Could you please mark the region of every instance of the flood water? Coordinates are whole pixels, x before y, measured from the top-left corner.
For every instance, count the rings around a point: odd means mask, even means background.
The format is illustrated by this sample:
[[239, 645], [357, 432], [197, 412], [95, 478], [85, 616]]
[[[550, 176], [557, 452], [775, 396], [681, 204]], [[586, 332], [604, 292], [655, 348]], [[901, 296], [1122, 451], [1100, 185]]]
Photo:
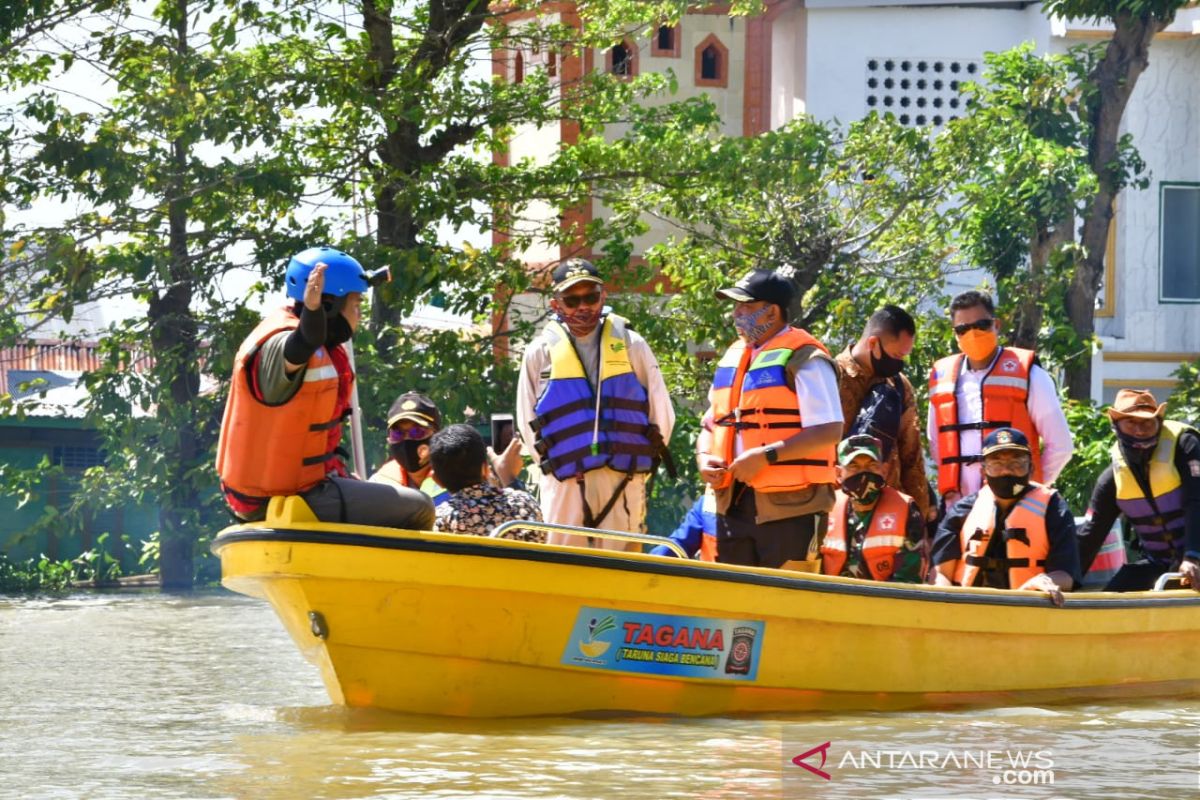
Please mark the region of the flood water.
[[[1196, 698], [973, 711], [719, 719], [527, 719], [511, 721], [463, 721], [341, 709], [330, 705], [316, 669], [302, 660], [266, 603], [216, 592], [182, 597], [141, 594], [82, 595], [55, 599], [0, 598], [0, 798], [565, 798], [918, 798], [1012, 800], [1024, 798], [1200, 798], [1200, 703]], [[1002, 654], [980, 654], [980, 670], [1002, 669]]]

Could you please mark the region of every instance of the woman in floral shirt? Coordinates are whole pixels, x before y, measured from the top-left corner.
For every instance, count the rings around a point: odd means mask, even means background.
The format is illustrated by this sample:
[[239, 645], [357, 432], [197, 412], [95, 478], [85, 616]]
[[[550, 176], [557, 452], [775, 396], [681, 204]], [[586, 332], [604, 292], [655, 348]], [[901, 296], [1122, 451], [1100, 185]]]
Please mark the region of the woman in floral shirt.
[[[538, 502], [525, 491], [493, 486], [488, 482], [489, 470], [486, 445], [478, 432], [467, 424], [454, 424], [436, 433], [430, 440], [430, 455], [434, 477], [451, 495], [438, 506], [434, 529], [443, 532], [488, 536], [499, 525], [514, 520], [542, 521]], [[545, 542], [545, 532], [521, 529], [507, 531], [504, 537], [526, 541]]]

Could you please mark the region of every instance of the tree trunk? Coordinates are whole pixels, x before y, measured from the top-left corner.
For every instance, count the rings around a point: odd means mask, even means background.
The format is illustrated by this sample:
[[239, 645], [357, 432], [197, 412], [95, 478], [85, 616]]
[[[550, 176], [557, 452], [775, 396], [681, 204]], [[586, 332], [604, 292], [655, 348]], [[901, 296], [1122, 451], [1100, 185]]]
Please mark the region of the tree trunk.
[[[381, 108], [389, 107], [389, 132], [374, 151], [379, 160], [372, 164], [377, 221], [376, 244], [394, 266], [398, 255], [415, 252], [424, 222], [413, 202], [413, 187], [421, 181], [424, 167], [440, 163], [454, 148], [471, 140], [483, 124], [452, 123], [430, 136], [423, 135], [421, 119], [426, 112], [415, 98], [405, 114], [391, 107], [388, 101], [394, 89], [392, 85], [402, 69], [422, 74], [431, 86], [451, 63], [458, 48], [480, 30], [489, 17], [487, 4], [472, 0], [436, 0], [428, 3], [428, 25], [414, 54], [403, 64], [399, 63], [394, 45], [395, 23], [391, 15], [392, 4], [363, 0], [363, 25], [370, 44], [368, 55], [372, 67], [364, 79], [365, 87]], [[386, 292], [373, 294], [370, 320], [381, 358], [392, 348], [403, 310], [387, 300]], [[423, 275], [396, 276], [398, 286], [409, 289], [429, 286]]]
[[1018, 347], [1038, 351], [1040, 334], [1044, 318], [1043, 304], [1047, 290], [1056, 282], [1050, 271], [1050, 263], [1055, 251], [1074, 240], [1074, 216], [1070, 215], [1054, 224], [1038, 230], [1030, 244], [1030, 267], [1027, 281], [1022, 285], [1014, 323], [1013, 344]]
[[[417, 145], [415, 134], [409, 146], [394, 140], [400, 137], [395, 134], [387, 139], [390, 146], [380, 147], [380, 157], [391, 156], [376, 172], [376, 179], [381, 185], [375, 196], [377, 222], [376, 243], [384, 254], [412, 252], [418, 245], [412, 207], [402, 200], [403, 193], [394, 177], [397, 171], [406, 172], [411, 171], [411, 165], [404, 163], [404, 151]], [[382, 357], [395, 342], [395, 331], [401, 321], [400, 307], [383, 301], [376, 292], [371, 307], [371, 329], [377, 333], [377, 343]], [[410, 283], [407, 276], [396, 275], [404, 285]]]
[[[160, 585], [165, 590], [189, 590], [194, 582], [193, 547], [198, 532], [186, 527], [187, 512], [199, 507], [199, 497], [188, 475], [197, 461], [199, 450], [194, 426], [188, 421], [199, 394], [199, 347], [197, 323], [190, 309], [194, 289], [187, 242], [188, 207], [186, 177], [189, 147], [180, 139], [172, 142], [172, 158], [176, 172], [174, 180], [167, 191], [170, 287], [152, 296], [149, 304], [150, 338], [156, 370], [163, 370], [167, 396], [158, 397], [156, 416], [163, 434], [159, 439], [166, 461], [177, 473], [160, 494]], [[188, 0], [176, 0], [176, 54], [182, 64], [188, 52]], [[187, 80], [179, 77], [181, 97], [190, 97]]]
[[1017, 305], [1014, 312], [1013, 329], [1011, 340], [1014, 346], [1035, 351], [1038, 349], [1038, 339], [1043, 317], [1041, 302], [1046, 285], [1045, 275], [1051, 250], [1052, 229], [1048, 227], [1039, 227], [1030, 244], [1030, 261], [1027, 277], [1022, 286]]
[[[1094, 334], [1095, 302], [1104, 270], [1104, 260], [1114, 200], [1122, 177], [1116, 173], [1121, 120], [1139, 78], [1148, 65], [1148, 51], [1153, 37], [1170, 23], [1173, 17], [1160, 21], [1149, 16], [1113, 15], [1115, 32], [1102, 57], [1088, 76], [1098, 92], [1098, 98], [1088, 109], [1092, 132], [1089, 144], [1089, 163], [1098, 180], [1098, 190], [1085, 212], [1081, 235], [1082, 255], [1076, 261], [1067, 302], [1068, 317], [1081, 340], [1090, 342]], [[1070, 398], [1087, 401], [1091, 393], [1091, 347], [1067, 366], [1067, 389]]]

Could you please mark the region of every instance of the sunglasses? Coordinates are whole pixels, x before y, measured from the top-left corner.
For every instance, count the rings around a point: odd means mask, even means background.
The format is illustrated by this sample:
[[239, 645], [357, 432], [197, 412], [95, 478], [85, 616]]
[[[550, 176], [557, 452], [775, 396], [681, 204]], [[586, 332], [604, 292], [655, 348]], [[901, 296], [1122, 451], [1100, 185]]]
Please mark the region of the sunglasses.
[[1030, 458], [1024, 457], [1025, 458], [1001, 459], [985, 459], [983, 463], [983, 471], [988, 475], [996, 477], [1009, 473], [1014, 473], [1023, 474], [1029, 471], [1031, 464]]
[[581, 295], [563, 295], [558, 298], [560, 303], [569, 309], [576, 309], [582, 304], [591, 306], [599, 303], [602, 295], [601, 291], [597, 290]]
[[431, 437], [433, 430], [418, 426], [414, 426], [406, 429], [388, 429], [388, 442], [394, 444], [401, 443], [407, 440], [423, 440]]
[[952, 327], [956, 335], [961, 336], [972, 330], [976, 330], [985, 331], [990, 330], [993, 326], [994, 322], [994, 318], [984, 318], [974, 322], [959, 324]]

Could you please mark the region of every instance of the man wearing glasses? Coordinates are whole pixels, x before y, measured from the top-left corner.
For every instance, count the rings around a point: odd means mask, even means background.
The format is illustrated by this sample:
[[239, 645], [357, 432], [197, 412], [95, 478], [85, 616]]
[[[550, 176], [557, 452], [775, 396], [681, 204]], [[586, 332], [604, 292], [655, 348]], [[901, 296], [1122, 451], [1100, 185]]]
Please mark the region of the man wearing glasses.
[[1031, 447], [1024, 434], [1012, 428], [1002, 428], [988, 434], [983, 441], [981, 463], [987, 485], [948, 508], [934, 541], [932, 559], [936, 568], [935, 585], [1045, 591], [1055, 605], [1063, 605], [1063, 593], [1081, 582], [1079, 555], [1074, 519], [1064, 499], [1057, 492], [1030, 479], [1033, 468]]
[[449, 494], [433, 480], [430, 456], [430, 437], [441, 429], [441, 413], [429, 397], [417, 392], [408, 392], [398, 397], [387, 413], [389, 459], [370, 477], [371, 481], [420, 490], [433, 499], [435, 505], [443, 503]]
[[[525, 349], [517, 390], [517, 429], [528, 453], [535, 453], [540, 466], [540, 502], [544, 520], [550, 523], [642, 533], [645, 515], [645, 481], [655, 468], [674, 425], [674, 411], [656, 360], [645, 340], [627, 327], [624, 319], [605, 311], [605, 284], [594, 266], [584, 259], [574, 258], [563, 261], [552, 273], [551, 317], [543, 331]], [[550, 544], [592, 545], [606, 549], [636, 550], [636, 544], [551, 533]]]
[[961, 498], [978, 492], [982, 486], [981, 441], [998, 428], [1015, 428], [1029, 442], [1033, 480], [1050, 486], [1073, 455], [1073, 440], [1052, 379], [1038, 363], [1035, 351], [998, 345], [998, 325], [991, 296], [972, 290], [955, 297], [949, 307], [959, 353], [936, 361], [930, 376], [930, 402], [927, 427], [931, 456], [938, 469], [938, 488], [947, 510]]

